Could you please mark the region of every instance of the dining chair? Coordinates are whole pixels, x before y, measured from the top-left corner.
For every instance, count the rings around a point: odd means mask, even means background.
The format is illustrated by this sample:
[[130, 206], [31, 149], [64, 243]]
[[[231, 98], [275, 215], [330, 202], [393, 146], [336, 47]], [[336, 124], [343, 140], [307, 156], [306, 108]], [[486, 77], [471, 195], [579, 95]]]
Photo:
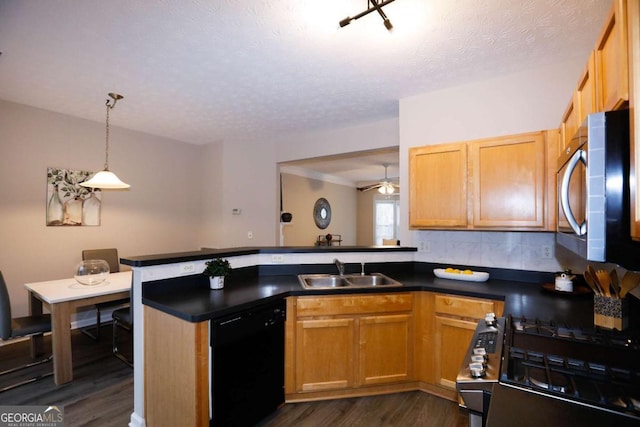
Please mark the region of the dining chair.
[[[7, 286], [1, 271], [0, 272], [0, 337], [4, 342], [19, 338], [45, 334], [43, 333], [51, 331], [51, 314], [34, 315], [16, 318], [12, 318], [11, 307]], [[51, 361], [54, 355], [51, 355], [46, 358], [28, 363], [18, 367], [13, 368], [0, 372], [0, 376], [2, 376]], [[53, 372], [38, 375], [11, 385], [0, 388], [0, 393], [38, 380], [53, 374]]]
[[[82, 250], [82, 260], [97, 259], [101, 259], [106, 261], [109, 265], [110, 273], [120, 272], [120, 266], [117, 248], [109, 248], [107, 249], [102, 249]], [[94, 306], [96, 310], [96, 320], [95, 327], [83, 328], [81, 330], [84, 334], [97, 341], [100, 337], [101, 319], [101, 312], [108, 309], [117, 308], [129, 303], [130, 299], [128, 298], [95, 304]], [[91, 331], [95, 328], [95, 332]]]
[[[131, 345], [133, 342], [133, 307], [131, 303], [128, 307], [120, 308], [113, 311], [112, 316], [113, 321], [112, 324], [113, 331], [112, 336], [112, 351], [115, 356], [131, 367], [133, 367], [133, 360], [126, 357], [118, 348], [118, 338], [117, 333], [119, 328], [128, 331]], [[131, 296], [133, 293], [133, 277], [132, 280]], [[130, 346], [133, 350], [133, 345]]]

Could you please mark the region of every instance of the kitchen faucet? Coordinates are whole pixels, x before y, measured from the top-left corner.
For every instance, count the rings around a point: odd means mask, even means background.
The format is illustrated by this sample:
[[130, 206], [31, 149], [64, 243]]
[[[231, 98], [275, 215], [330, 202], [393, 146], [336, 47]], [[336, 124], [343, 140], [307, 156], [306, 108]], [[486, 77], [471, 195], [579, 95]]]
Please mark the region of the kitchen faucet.
[[334, 262], [339, 272], [340, 276], [343, 276], [344, 274], [345, 268], [345, 264], [341, 262], [336, 258], [335, 260], [334, 258]]

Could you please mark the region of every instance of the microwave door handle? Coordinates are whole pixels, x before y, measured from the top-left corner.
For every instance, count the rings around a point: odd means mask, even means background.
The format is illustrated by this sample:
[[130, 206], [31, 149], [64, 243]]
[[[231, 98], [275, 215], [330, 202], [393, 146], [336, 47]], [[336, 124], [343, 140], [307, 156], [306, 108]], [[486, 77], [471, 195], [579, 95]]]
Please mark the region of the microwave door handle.
[[569, 201], [569, 187], [571, 176], [577, 166], [578, 162], [582, 161], [586, 166], [586, 151], [581, 149], [576, 151], [567, 164], [567, 169], [562, 179], [561, 188], [561, 207], [570, 226], [577, 236], [581, 236], [587, 233], [586, 220], [582, 224], [578, 224], [571, 209]]

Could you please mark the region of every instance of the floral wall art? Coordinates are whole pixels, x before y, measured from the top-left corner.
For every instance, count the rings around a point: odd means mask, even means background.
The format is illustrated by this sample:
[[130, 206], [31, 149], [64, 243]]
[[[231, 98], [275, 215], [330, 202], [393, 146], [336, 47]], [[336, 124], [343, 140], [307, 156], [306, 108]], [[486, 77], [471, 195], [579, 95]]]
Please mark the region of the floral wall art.
[[47, 172], [46, 226], [99, 226], [101, 210], [101, 193], [99, 189], [94, 189], [81, 186], [79, 184], [89, 179], [94, 172], [73, 170], [48, 167]]

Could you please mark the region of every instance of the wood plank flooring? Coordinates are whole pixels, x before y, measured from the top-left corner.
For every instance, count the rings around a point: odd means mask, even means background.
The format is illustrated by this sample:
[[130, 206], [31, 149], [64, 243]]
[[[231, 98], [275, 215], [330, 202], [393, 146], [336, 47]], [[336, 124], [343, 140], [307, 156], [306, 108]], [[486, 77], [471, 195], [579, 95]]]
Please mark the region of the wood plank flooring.
[[[74, 381], [57, 387], [52, 376], [0, 394], [0, 405], [56, 405], [64, 407], [66, 427], [92, 426], [123, 427], [128, 425], [133, 408], [133, 370], [111, 354], [111, 325], [104, 325], [100, 342], [95, 342], [78, 331], [72, 331]], [[258, 425], [262, 427], [374, 427], [378, 426], [465, 427], [469, 425], [467, 416], [459, 410], [457, 404], [420, 392], [408, 392], [389, 395], [315, 402], [287, 404]], [[0, 346], [0, 371], [30, 360], [28, 342]], [[30, 376], [37, 372], [50, 372], [52, 367], [49, 363], [28, 370], [20, 375], [14, 374], [0, 378], [0, 387], [11, 383], [18, 377]], [[45, 336], [45, 348], [50, 352], [50, 339]]]
[[261, 423], [259, 427], [322, 427], [326, 426], [337, 427], [402, 427], [406, 426], [435, 427], [469, 427], [468, 415], [460, 411], [457, 404], [419, 391], [386, 395], [357, 398], [340, 399], [328, 401], [287, 404]]
[[[133, 408], [133, 370], [113, 355], [111, 349], [111, 325], [105, 325], [101, 330], [101, 341], [94, 341], [78, 331], [72, 331], [74, 378], [72, 382], [58, 386], [54, 382], [52, 375], [37, 381], [0, 394], [0, 405], [55, 405], [64, 407], [65, 423], [66, 427], [85, 426], [128, 426]], [[30, 361], [28, 341], [0, 346], [0, 371], [14, 367]], [[1, 377], [0, 388], [40, 373], [52, 372], [51, 362]], [[51, 352], [50, 336], [45, 336], [45, 351]]]

